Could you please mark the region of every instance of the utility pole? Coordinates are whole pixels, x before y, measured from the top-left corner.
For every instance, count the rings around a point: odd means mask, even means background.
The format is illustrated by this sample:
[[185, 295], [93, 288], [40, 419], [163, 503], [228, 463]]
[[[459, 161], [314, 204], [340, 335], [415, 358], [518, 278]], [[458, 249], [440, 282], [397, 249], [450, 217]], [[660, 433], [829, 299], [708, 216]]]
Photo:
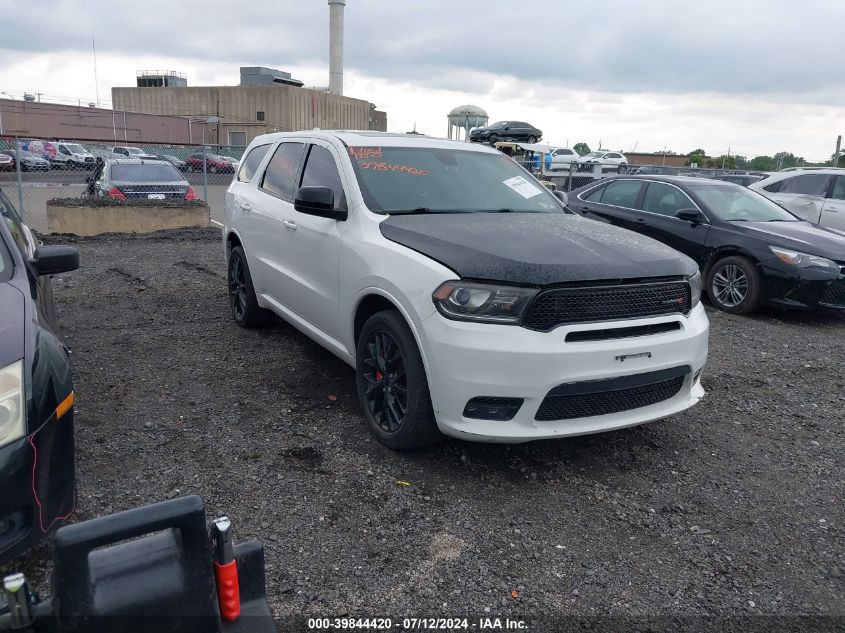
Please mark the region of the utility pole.
[[832, 166], [837, 168], [840, 155], [842, 138], [842, 134], [837, 137], [836, 148], [835, 152]]

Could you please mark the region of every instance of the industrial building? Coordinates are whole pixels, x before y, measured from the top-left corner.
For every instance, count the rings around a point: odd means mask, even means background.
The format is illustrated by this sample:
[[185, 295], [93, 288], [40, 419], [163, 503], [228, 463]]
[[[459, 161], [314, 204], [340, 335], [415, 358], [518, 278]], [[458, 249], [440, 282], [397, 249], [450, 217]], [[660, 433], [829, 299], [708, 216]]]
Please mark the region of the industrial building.
[[197, 120], [204, 125], [213, 124], [208, 142], [220, 145], [244, 146], [257, 136], [268, 132], [308, 129], [357, 129], [387, 131], [386, 113], [377, 110], [375, 105], [366, 100], [354, 99], [343, 95], [343, 52], [345, 0], [329, 0], [329, 88], [306, 88], [288, 72], [262, 67], [241, 67], [239, 86], [188, 86], [184, 75], [171, 71], [139, 71], [135, 87], [112, 87], [112, 104], [117, 111], [184, 117]]
[[243, 146], [259, 135], [269, 132], [319, 128], [324, 129], [360, 129], [385, 131], [387, 127], [386, 112], [378, 111], [369, 101], [351, 98], [319, 89], [303, 87], [287, 73], [273, 69], [256, 67], [242, 67], [240, 86], [152, 86], [112, 88], [112, 102], [115, 110], [130, 112], [193, 118], [201, 122], [211, 118], [214, 122], [212, 136], [206, 140], [215, 144]]

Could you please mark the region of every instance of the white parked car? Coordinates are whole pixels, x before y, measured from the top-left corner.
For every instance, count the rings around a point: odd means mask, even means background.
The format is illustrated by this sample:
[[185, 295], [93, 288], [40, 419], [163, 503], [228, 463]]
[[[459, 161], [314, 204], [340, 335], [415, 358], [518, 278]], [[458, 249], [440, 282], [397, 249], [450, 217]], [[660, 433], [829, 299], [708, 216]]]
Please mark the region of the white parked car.
[[589, 153], [581, 157], [579, 161], [582, 165], [591, 165], [598, 164], [602, 165], [602, 170], [606, 171], [610, 168], [614, 168], [620, 173], [624, 172], [628, 164], [628, 159], [622, 153], [606, 150], [598, 150]]
[[380, 441], [395, 450], [430, 444], [442, 433], [474, 441], [517, 442], [598, 432], [641, 424], [686, 410], [705, 395], [699, 379], [707, 358], [709, 324], [701, 303], [698, 267], [691, 259], [648, 237], [573, 215], [560, 199], [518, 165], [487, 146], [415, 136], [370, 132], [311, 131], [263, 135], [252, 141], [225, 196], [224, 245], [232, 315], [238, 325], [255, 328], [273, 312], [356, 369], [357, 392], [368, 424]]
[[571, 163], [578, 163], [580, 158], [577, 152], [569, 148], [555, 148], [552, 152], [551, 164], [549, 168], [550, 171], [569, 170]]
[[811, 223], [824, 227], [845, 231], [845, 168], [804, 168], [802, 169], [791, 169], [774, 173], [749, 185], [749, 188], [755, 190], [776, 202], [798, 217]]

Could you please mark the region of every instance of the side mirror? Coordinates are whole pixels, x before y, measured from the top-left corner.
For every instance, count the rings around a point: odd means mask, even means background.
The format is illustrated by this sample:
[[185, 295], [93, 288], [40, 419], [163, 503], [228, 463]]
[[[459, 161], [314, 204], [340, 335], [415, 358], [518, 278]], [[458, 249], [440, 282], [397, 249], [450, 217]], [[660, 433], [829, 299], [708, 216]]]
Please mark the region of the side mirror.
[[564, 206], [568, 206], [568, 196], [566, 192], [556, 190], [552, 193], [563, 203]]
[[79, 267], [80, 256], [79, 251], [76, 247], [60, 245], [52, 245], [48, 246], [42, 246], [36, 249], [34, 256], [30, 261], [33, 266], [39, 275], [49, 275], [72, 271]]
[[676, 212], [675, 217], [687, 221], [694, 223], [700, 223], [703, 219], [701, 213], [696, 209], [682, 209]]
[[305, 186], [299, 188], [296, 194], [294, 204], [294, 208], [301, 213], [338, 220], [346, 220], [348, 216], [347, 210], [334, 210], [334, 193], [329, 187], [315, 186]]

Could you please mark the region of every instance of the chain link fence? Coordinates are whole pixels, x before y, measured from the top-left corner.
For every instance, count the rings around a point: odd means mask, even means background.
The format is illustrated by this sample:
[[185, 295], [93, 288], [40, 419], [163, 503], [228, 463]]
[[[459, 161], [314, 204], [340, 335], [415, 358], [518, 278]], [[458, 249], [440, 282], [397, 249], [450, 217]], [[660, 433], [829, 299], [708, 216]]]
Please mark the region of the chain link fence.
[[[36, 231], [48, 232], [46, 202], [54, 198], [101, 197], [144, 199], [150, 203], [173, 204], [177, 199], [204, 200], [209, 206], [212, 220], [218, 222], [223, 219], [225, 192], [237, 169], [245, 148], [236, 146], [139, 144], [133, 146], [81, 141], [46, 141], [2, 136], [0, 140], [0, 189], [13, 204], [19, 207], [27, 223]], [[621, 174], [681, 175], [710, 178], [731, 174], [754, 173], [739, 170], [586, 162], [574, 155], [566, 163], [546, 152], [526, 151], [513, 142], [496, 146], [551, 188], [568, 192], [606, 177]], [[112, 158], [126, 164], [117, 170], [102, 168]], [[159, 165], [142, 171], [131, 166], [134, 161]]]
[[[209, 205], [212, 219], [219, 222], [223, 217], [225, 192], [239, 165], [245, 147], [210, 145], [115, 145], [82, 141], [49, 141], [4, 137], [0, 141], [0, 190], [21, 212], [28, 225], [38, 232], [48, 233], [46, 202], [52, 198], [110, 197], [120, 199], [142, 199], [171, 204], [177, 199], [202, 200]], [[135, 166], [141, 162], [145, 164], [144, 170]]]

